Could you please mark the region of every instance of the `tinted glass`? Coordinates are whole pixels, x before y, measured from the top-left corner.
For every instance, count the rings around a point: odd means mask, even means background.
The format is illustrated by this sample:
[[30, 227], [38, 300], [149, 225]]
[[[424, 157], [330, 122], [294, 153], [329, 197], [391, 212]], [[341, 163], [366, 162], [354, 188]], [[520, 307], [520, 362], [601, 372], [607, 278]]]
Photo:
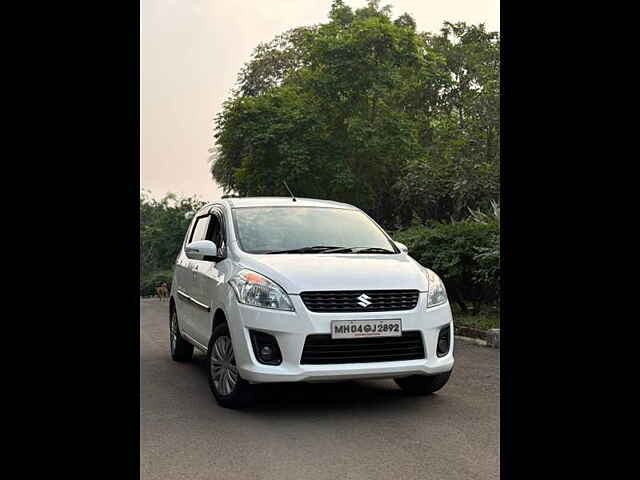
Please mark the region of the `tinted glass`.
[[214, 242], [219, 249], [224, 247], [224, 243], [223, 234], [219, 217], [216, 215], [212, 215], [210, 218], [209, 232], [207, 238], [208, 239]]
[[376, 247], [393, 251], [394, 248], [380, 229], [366, 216], [359, 211], [329, 208], [299, 207], [254, 207], [233, 209], [237, 225], [237, 232], [242, 249], [250, 253], [263, 253], [271, 251], [286, 250], [321, 245], [347, 247]]

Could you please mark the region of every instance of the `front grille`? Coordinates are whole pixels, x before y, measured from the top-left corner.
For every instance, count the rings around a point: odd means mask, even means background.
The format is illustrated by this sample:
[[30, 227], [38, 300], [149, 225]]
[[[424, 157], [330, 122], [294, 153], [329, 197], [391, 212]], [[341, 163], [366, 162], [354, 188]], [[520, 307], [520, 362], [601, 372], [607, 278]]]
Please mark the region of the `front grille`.
[[424, 348], [421, 333], [417, 331], [406, 331], [399, 337], [354, 338], [350, 339], [332, 339], [330, 334], [315, 334], [307, 336], [301, 359], [301, 364], [334, 364], [379, 362], [412, 360], [425, 358]]
[[[357, 290], [351, 291], [326, 291], [304, 292], [300, 294], [305, 305], [310, 311], [317, 312], [353, 312], [411, 310], [416, 307], [419, 296], [419, 290], [371, 290], [367, 291]], [[361, 297], [364, 293], [368, 299], [363, 303]], [[370, 302], [369, 305], [363, 307], [367, 302]]]

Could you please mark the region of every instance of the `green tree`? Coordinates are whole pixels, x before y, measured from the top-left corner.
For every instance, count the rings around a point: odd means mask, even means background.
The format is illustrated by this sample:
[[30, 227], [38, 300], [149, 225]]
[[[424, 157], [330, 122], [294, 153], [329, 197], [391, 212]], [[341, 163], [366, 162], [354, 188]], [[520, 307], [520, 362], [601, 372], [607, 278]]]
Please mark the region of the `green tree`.
[[[412, 206], [416, 216], [423, 222], [427, 219], [440, 221], [464, 218], [468, 207], [477, 208], [492, 199], [499, 199], [500, 143], [500, 46], [499, 35], [495, 32], [486, 32], [483, 25], [478, 26], [446, 22], [439, 35], [421, 33], [421, 38], [433, 58], [440, 59], [438, 64], [449, 80], [441, 83], [431, 121], [424, 132], [425, 154], [419, 160], [407, 162], [403, 167], [403, 175], [395, 185], [396, 192], [406, 206]], [[403, 225], [407, 227], [412, 218], [404, 218]]]
[[285, 179], [297, 195], [345, 201], [360, 206], [386, 226], [407, 225], [413, 220], [461, 218], [467, 207], [476, 207], [488, 198], [499, 198], [497, 175], [499, 167], [499, 41], [496, 33], [486, 33], [482, 27], [446, 23], [440, 36], [417, 32], [414, 19], [406, 13], [392, 21], [389, 5], [381, 8], [378, 1], [370, 1], [366, 7], [354, 11], [340, 0], [333, 1], [328, 23], [294, 29], [258, 46], [238, 77], [238, 85], [217, 117], [211, 174], [227, 193], [246, 195], [287, 195], [281, 182]]
[[140, 255], [141, 285], [145, 283], [145, 279], [152, 277], [159, 272], [165, 272], [172, 269], [181, 244], [189, 224], [194, 213], [206, 203], [196, 197], [187, 197], [179, 198], [171, 192], [159, 200], [153, 199], [147, 191], [141, 191], [140, 198]]

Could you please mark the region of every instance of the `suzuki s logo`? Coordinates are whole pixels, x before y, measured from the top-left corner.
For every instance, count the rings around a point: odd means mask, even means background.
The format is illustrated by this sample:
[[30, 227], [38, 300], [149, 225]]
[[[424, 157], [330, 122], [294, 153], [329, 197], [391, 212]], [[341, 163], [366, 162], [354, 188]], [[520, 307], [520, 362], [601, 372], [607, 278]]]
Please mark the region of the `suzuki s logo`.
[[371, 298], [367, 295], [363, 293], [358, 298], [357, 296], [357, 300], [359, 300], [358, 305], [359, 305], [363, 308], [365, 308], [369, 306], [373, 302], [370, 302]]

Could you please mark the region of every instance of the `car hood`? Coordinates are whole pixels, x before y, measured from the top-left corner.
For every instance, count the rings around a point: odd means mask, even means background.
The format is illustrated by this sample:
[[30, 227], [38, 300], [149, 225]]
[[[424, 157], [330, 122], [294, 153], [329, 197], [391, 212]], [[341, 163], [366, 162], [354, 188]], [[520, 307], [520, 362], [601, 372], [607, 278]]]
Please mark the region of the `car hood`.
[[306, 291], [333, 290], [373, 290], [406, 289], [428, 290], [427, 278], [421, 265], [406, 254], [272, 254], [270, 255], [247, 255], [242, 257], [239, 263], [244, 267], [265, 275], [280, 285], [287, 293], [296, 294]]

